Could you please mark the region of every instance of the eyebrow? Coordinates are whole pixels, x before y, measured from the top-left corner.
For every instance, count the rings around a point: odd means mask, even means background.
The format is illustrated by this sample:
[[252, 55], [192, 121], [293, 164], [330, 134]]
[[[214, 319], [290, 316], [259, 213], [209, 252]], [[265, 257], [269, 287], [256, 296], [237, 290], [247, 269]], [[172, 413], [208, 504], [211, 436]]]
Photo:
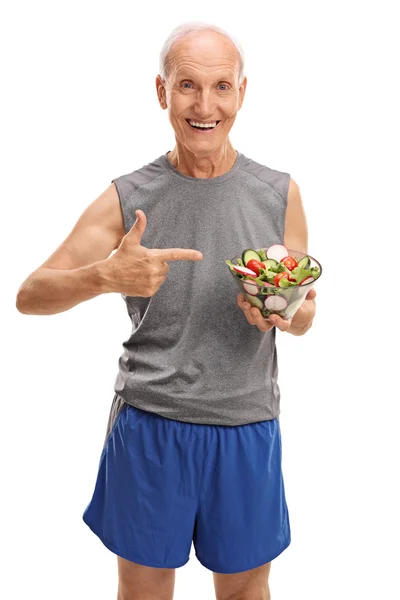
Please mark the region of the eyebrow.
[[[225, 73], [215, 79], [218, 79], [218, 81], [227, 80], [232, 80], [234, 79], [234, 75], [233, 73], [231, 74]], [[177, 78], [181, 80], [184, 79], [191, 79], [196, 77], [191, 75], [185, 72], [181, 73], [183, 74], [178, 74], [178, 76]]]

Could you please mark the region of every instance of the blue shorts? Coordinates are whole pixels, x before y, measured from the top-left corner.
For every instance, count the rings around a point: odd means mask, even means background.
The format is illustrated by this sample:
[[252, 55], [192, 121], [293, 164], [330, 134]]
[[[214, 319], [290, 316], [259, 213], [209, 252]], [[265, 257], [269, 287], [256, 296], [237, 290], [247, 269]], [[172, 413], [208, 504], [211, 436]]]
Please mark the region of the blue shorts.
[[237, 426], [200, 425], [168, 419], [121, 402], [121, 406], [108, 433], [101, 457], [93, 496], [83, 515], [83, 520], [109, 550], [126, 559], [142, 565], [161, 568], [177, 568], [187, 564], [193, 540], [196, 556], [202, 565], [214, 572], [229, 574], [253, 569], [274, 559], [288, 547], [291, 540], [289, 519], [281, 467], [281, 438], [278, 418]]

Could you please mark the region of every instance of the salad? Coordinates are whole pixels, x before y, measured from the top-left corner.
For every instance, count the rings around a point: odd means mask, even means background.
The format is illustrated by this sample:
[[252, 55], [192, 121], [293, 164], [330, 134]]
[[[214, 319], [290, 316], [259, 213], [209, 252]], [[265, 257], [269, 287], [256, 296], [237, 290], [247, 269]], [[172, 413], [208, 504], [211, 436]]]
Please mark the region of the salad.
[[238, 264], [233, 264], [230, 259], [225, 261], [234, 276], [239, 279], [246, 293], [246, 297], [250, 303], [260, 309], [264, 317], [268, 316], [271, 312], [283, 313], [284, 318], [288, 304], [292, 304], [292, 315], [304, 299], [305, 293], [299, 294], [301, 286], [305, 286], [313, 282], [320, 276], [321, 272], [319, 266], [312, 266], [312, 258], [306, 254], [299, 260], [289, 254], [285, 246], [279, 244], [275, 244], [264, 250], [247, 249], [243, 251], [241, 258], [236, 259]]

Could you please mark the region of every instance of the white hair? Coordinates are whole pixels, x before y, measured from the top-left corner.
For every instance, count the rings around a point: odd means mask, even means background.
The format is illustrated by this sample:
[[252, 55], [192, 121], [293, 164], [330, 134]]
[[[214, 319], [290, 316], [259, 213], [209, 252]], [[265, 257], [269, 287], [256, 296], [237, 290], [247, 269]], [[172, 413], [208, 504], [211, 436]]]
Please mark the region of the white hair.
[[191, 32], [196, 32], [206, 30], [214, 31], [223, 35], [230, 40], [236, 49], [239, 55], [239, 86], [243, 82], [244, 76], [244, 54], [240, 43], [237, 38], [236, 38], [220, 27], [202, 22], [188, 22], [180, 25], [172, 31], [162, 47], [159, 60], [159, 73], [162, 79], [166, 80], [169, 74], [168, 71], [168, 56], [172, 46], [175, 42]]

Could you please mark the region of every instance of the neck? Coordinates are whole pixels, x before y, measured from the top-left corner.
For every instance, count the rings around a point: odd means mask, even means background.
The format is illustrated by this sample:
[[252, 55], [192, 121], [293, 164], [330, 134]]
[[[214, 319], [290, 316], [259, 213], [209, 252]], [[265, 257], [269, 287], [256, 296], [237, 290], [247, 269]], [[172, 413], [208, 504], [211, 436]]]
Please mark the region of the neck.
[[237, 157], [237, 152], [233, 147], [229, 140], [221, 147], [209, 155], [205, 155], [197, 156], [177, 140], [175, 148], [167, 155], [169, 162], [181, 173], [188, 176], [198, 178], [211, 178], [222, 175], [230, 170], [235, 162]]

